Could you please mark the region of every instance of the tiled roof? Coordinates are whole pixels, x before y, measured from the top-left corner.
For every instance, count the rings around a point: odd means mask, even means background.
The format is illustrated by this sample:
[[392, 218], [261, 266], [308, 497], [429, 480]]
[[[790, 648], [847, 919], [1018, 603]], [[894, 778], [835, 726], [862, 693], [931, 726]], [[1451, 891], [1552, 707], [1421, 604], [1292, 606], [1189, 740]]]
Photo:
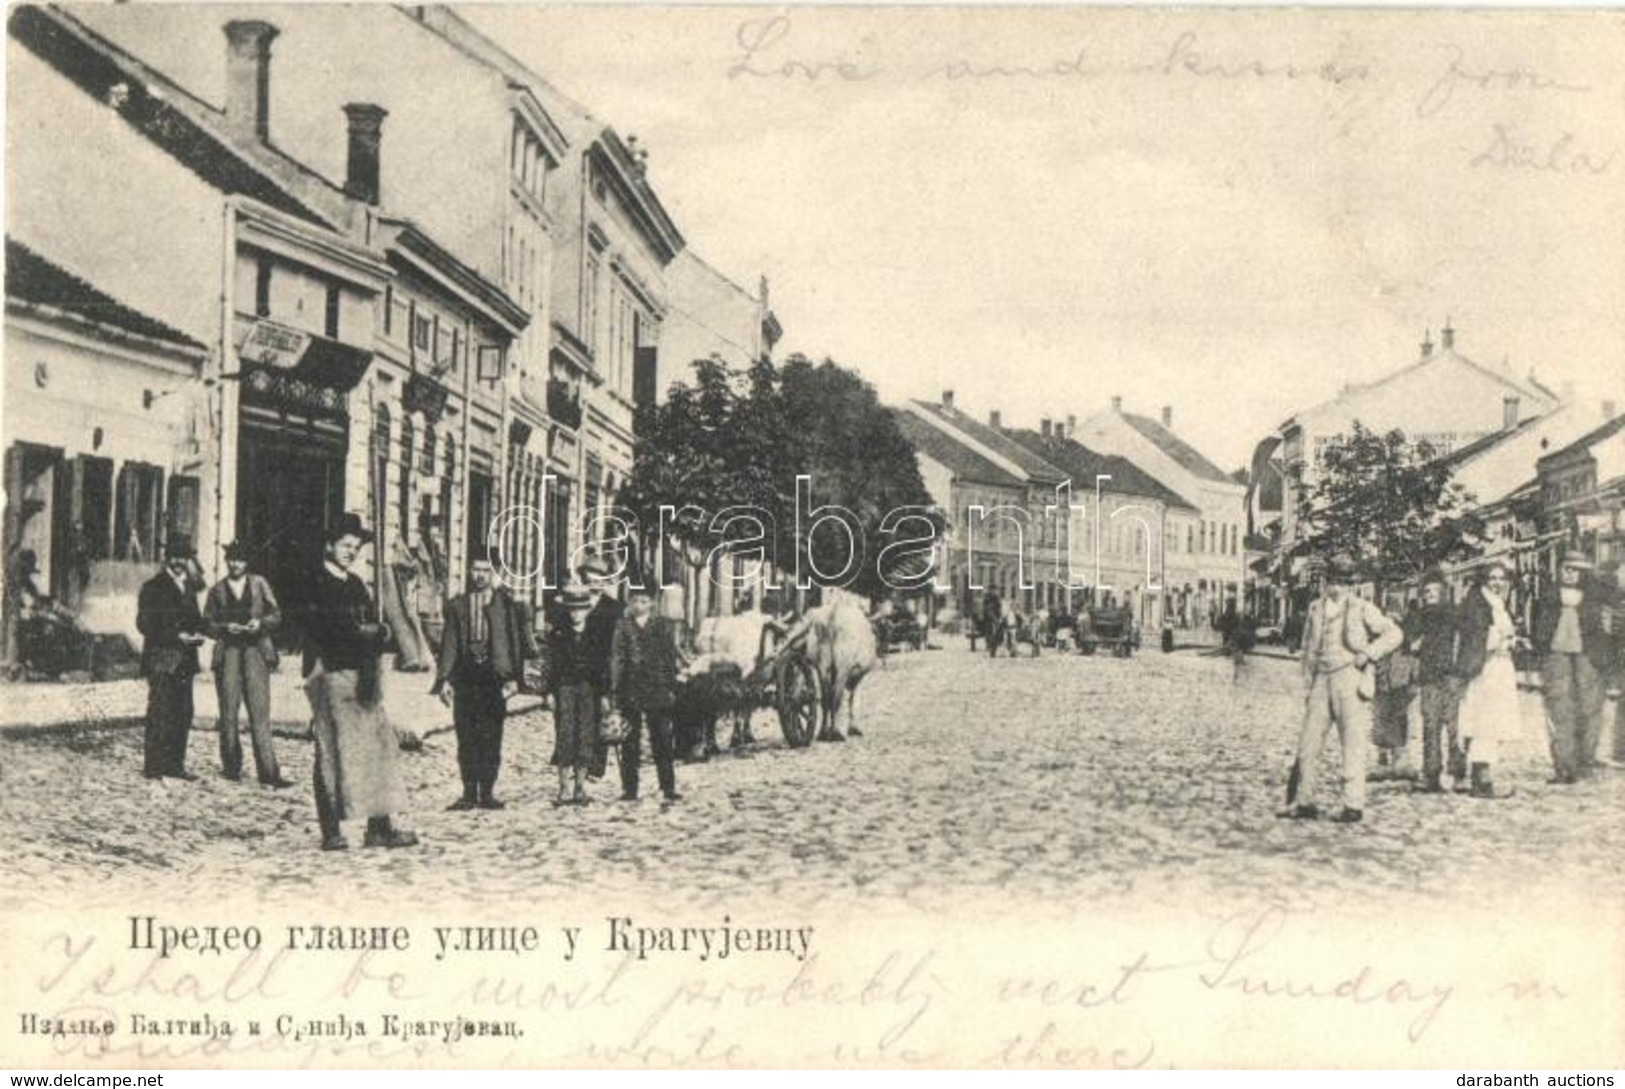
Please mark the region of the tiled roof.
[[268, 206], [324, 227], [333, 225], [305, 201], [190, 114], [214, 110], [196, 101], [183, 89], [57, 8], [23, 5], [14, 8], [7, 25], [11, 36], [91, 97], [112, 107], [129, 125], [210, 186], [224, 193], [245, 195]]
[[1545, 454], [1538, 459], [1541, 464], [1580, 449], [1587, 448], [1625, 429], [1625, 413], [1615, 417], [1563, 447]]
[[974, 482], [1016, 488], [1022, 487], [1023, 482], [947, 432], [905, 410], [893, 410], [893, 415], [901, 432], [917, 451], [943, 465], [960, 478]]
[[1235, 479], [1158, 421], [1142, 415], [1123, 413], [1123, 419], [1144, 437], [1156, 445], [1186, 470], [1201, 478], [1215, 482], [1236, 483]]
[[1195, 510], [1194, 506], [1126, 458], [1097, 452], [1070, 438], [1046, 437], [1029, 430], [1014, 430], [1009, 433], [1012, 439], [1034, 454], [1061, 468], [1072, 482], [1075, 495], [1094, 492], [1096, 476], [1105, 475], [1112, 477], [1107, 491], [1154, 499], [1172, 507]]
[[1012, 438], [1003, 430], [978, 421], [962, 411], [934, 402], [915, 400], [914, 404], [978, 443], [1017, 465], [1032, 478], [1041, 482], [1058, 483], [1066, 478], [1067, 474]]
[[24, 245], [8, 237], [5, 243], [5, 293], [7, 298], [56, 308], [98, 323], [151, 339], [202, 350], [205, 346], [189, 336], [112, 298], [89, 283], [45, 259]]

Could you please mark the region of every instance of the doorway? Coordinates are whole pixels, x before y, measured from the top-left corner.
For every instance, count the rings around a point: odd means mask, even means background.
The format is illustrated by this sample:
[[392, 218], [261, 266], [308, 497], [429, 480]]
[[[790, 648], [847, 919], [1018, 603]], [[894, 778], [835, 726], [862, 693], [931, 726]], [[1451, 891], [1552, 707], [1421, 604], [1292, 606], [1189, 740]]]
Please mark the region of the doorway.
[[345, 447], [343, 434], [253, 426], [246, 417], [241, 431], [237, 497], [237, 537], [249, 547], [251, 568], [266, 577], [283, 605], [287, 620], [277, 641], [293, 647], [297, 642], [297, 618], [307, 597], [304, 591], [322, 560], [326, 531], [343, 512]]

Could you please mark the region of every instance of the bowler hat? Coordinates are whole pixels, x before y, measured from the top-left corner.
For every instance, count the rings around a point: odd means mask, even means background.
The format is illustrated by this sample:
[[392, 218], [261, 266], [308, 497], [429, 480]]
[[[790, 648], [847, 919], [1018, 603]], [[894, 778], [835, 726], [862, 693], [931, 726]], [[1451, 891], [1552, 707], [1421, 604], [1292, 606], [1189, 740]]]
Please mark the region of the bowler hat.
[[1560, 567], [1572, 568], [1583, 571], [1594, 570], [1594, 565], [1584, 553], [1575, 549], [1571, 549], [1564, 552], [1560, 563]]
[[1420, 581], [1419, 585], [1423, 586], [1436, 584], [1441, 585], [1448, 585], [1448, 579], [1443, 570], [1439, 568], [1431, 568], [1424, 573]]
[[364, 544], [371, 541], [374, 535], [371, 531], [367, 529], [358, 514], [351, 512], [341, 514], [335, 524], [328, 530], [327, 537], [328, 542], [335, 541], [345, 536], [355, 536]]
[[240, 540], [235, 540], [225, 546], [224, 557], [227, 561], [241, 560], [246, 562], [250, 557], [250, 548]]
[[165, 556], [169, 559], [183, 559], [188, 560], [196, 558], [196, 550], [191, 538], [178, 536], [171, 539], [167, 544], [165, 550]]
[[566, 609], [591, 608], [594, 603], [593, 595], [584, 588], [572, 584], [564, 588], [559, 598], [558, 602], [561, 607]]

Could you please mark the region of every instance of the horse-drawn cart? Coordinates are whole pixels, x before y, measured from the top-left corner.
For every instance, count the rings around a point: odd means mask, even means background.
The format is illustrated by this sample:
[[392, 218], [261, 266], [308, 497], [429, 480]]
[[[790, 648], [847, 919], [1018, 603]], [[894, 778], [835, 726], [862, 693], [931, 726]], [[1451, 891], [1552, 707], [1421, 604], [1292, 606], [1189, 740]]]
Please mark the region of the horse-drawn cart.
[[820, 676], [807, 652], [807, 630], [789, 631], [770, 621], [762, 624], [750, 670], [743, 669], [738, 641], [744, 630], [702, 630], [701, 645], [710, 642], [713, 647], [691, 662], [679, 685], [677, 714], [680, 729], [686, 736], [702, 738], [707, 753], [718, 751], [716, 740], [718, 723], [731, 724], [731, 747], [739, 747], [753, 740], [749, 726], [751, 715], [759, 709], [773, 709], [786, 742], [792, 748], [806, 747], [816, 738], [822, 722], [824, 697]]

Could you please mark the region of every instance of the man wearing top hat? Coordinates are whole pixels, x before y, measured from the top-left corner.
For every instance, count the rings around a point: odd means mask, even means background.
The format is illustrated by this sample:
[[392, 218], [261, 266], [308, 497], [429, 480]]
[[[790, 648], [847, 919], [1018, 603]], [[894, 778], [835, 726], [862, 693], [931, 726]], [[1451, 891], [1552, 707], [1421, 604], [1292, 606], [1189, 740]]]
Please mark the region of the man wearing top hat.
[[525, 660], [533, 655], [530, 650], [530, 618], [523, 606], [513, 600], [505, 588], [496, 585], [495, 566], [500, 562], [494, 551], [471, 560], [469, 590], [448, 602], [432, 694], [452, 705], [463, 794], [449, 810], [500, 809], [506, 806], [493, 795], [499, 769], [507, 700], [517, 692]]
[[163, 568], [142, 586], [138, 598], [136, 626], [143, 637], [141, 667], [149, 685], [144, 738], [144, 775], [148, 778], [196, 779], [184, 766], [189, 733], [194, 718], [193, 679], [200, 670], [197, 649], [204, 640], [205, 625], [197, 603], [192, 573], [195, 552], [189, 539], [176, 538], [167, 545]]
[[1581, 551], [1569, 550], [1561, 560], [1557, 590], [1539, 602], [1534, 625], [1534, 647], [1540, 658], [1544, 701], [1551, 727], [1550, 749], [1554, 767], [1554, 783], [1568, 784], [1590, 775], [1595, 767], [1604, 709], [1604, 680], [1612, 666], [1608, 592], [1590, 577], [1593, 566]]
[[239, 729], [239, 709], [246, 703], [258, 782], [279, 789], [293, 785], [281, 774], [275, 754], [270, 722], [270, 673], [278, 661], [273, 634], [281, 625], [281, 609], [271, 587], [262, 576], [249, 572], [249, 548], [236, 540], [225, 548], [227, 575], [208, 590], [203, 611], [215, 643], [212, 662], [219, 704], [220, 751], [224, 776], [234, 781], [242, 778], [243, 755]]
[[1309, 606], [1303, 646], [1303, 670], [1308, 693], [1298, 752], [1298, 781], [1293, 808], [1280, 815], [1296, 819], [1316, 819], [1321, 814], [1316, 801], [1320, 776], [1320, 761], [1327, 734], [1335, 723], [1342, 745], [1342, 810], [1331, 819], [1345, 824], [1361, 821], [1366, 797], [1366, 757], [1371, 738], [1371, 701], [1375, 690], [1373, 670], [1375, 663], [1397, 649], [1404, 638], [1400, 627], [1377, 606], [1358, 597], [1352, 590], [1359, 578], [1352, 558], [1338, 555], [1328, 563], [1322, 595]]
[[382, 706], [379, 658], [390, 634], [379, 618], [366, 584], [350, 571], [362, 546], [373, 538], [356, 514], [346, 512], [327, 533], [323, 564], [313, 575], [303, 616], [306, 641], [304, 676], [314, 715], [315, 763], [314, 786], [324, 851], [348, 848], [340, 822], [364, 816], [366, 820], [365, 847], [408, 847], [419, 842], [413, 833], [395, 828], [392, 815], [405, 807], [404, 791], [398, 767], [399, 739]]

